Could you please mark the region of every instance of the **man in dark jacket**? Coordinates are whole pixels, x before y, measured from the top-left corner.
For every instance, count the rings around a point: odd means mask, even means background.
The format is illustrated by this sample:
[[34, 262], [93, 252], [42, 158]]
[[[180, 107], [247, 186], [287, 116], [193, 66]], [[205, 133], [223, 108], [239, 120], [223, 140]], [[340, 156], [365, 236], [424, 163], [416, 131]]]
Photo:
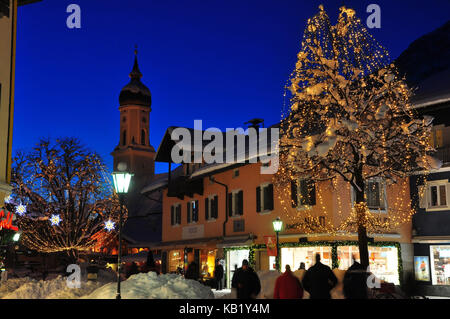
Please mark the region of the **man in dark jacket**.
[[214, 273], [214, 277], [217, 284], [217, 290], [222, 290], [222, 280], [224, 272], [223, 266], [221, 264], [219, 260], [217, 260], [217, 263], [215, 267]]
[[259, 293], [261, 289], [260, 281], [257, 275], [254, 271], [248, 264], [248, 260], [244, 259], [242, 263], [242, 267], [237, 269], [234, 274], [232, 280], [232, 288], [237, 288], [237, 299], [255, 299]]
[[364, 267], [353, 258], [354, 262], [350, 268], [346, 272], [344, 276], [344, 285], [343, 289], [344, 295], [346, 299], [368, 299], [367, 286], [367, 282], [368, 274]]
[[303, 289], [299, 279], [293, 274], [290, 268], [290, 265], [286, 265], [286, 271], [282, 275], [278, 277], [275, 284], [274, 293], [274, 299], [302, 299], [303, 295]]
[[331, 299], [330, 291], [337, 283], [337, 278], [329, 267], [325, 265], [320, 262], [320, 254], [316, 254], [316, 261], [315, 265], [311, 267], [307, 270], [303, 279], [303, 287], [310, 295], [310, 299]]

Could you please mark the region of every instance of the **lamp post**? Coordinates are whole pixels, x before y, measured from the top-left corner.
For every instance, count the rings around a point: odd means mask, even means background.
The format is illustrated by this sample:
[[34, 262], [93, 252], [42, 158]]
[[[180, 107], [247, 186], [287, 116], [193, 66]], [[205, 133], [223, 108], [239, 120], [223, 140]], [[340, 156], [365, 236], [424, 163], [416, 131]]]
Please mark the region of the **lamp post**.
[[112, 173], [114, 185], [115, 190], [119, 197], [120, 208], [119, 225], [118, 251], [118, 258], [117, 281], [117, 288], [116, 299], [121, 299], [120, 284], [121, 261], [122, 249], [121, 241], [122, 239], [122, 232], [123, 212], [124, 198], [128, 191], [131, 179], [133, 175], [125, 171], [126, 169], [126, 164], [122, 163], [119, 163], [118, 168], [120, 170]]
[[279, 253], [280, 255], [279, 248], [279, 232], [281, 231], [283, 224], [282, 220], [278, 217], [273, 221], [273, 227], [276, 234], [276, 249], [277, 253], [276, 260], [276, 268], [279, 272], [280, 270], [280, 262]]

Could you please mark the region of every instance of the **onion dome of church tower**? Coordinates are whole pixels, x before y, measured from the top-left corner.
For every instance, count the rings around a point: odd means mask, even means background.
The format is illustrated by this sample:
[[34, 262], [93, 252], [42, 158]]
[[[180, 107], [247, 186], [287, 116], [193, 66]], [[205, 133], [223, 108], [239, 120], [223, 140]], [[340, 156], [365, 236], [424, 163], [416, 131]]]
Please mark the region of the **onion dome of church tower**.
[[125, 105], [132, 105], [151, 106], [151, 93], [148, 87], [147, 87], [141, 82], [142, 74], [139, 69], [137, 58], [137, 48], [135, 54], [134, 66], [129, 76], [131, 80], [121, 91], [119, 97], [119, 102], [120, 106]]

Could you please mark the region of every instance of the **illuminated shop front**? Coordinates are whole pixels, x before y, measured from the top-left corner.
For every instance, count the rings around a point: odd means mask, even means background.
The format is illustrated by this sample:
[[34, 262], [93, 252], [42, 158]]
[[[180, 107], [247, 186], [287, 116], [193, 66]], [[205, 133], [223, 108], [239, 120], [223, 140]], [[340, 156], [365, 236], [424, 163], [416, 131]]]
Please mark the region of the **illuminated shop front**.
[[233, 248], [226, 251], [226, 269], [227, 287], [231, 287], [231, 280], [233, 276], [236, 269], [241, 267], [242, 265], [242, 261], [245, 259], [249, 260], [249, 256], [250, 250], [247, 248]]
[[[369, 259], [370, 271], [378, 278], [384, 281], [400, 285], [398, 267], [398, 249], [393, 246], [368, 246], [369, 254]], [[354, 258], [360, 263], [359, 254], [359, 250], [357, 246], [337, 246], [337, 254], [339, 269], [346, 270], [351, 266]]]
[[[315, 255], [320, 254], [322, 263], [332, 268], [338, 268], [342, 270], [348, 269], [353, 263], [353, 257], [360, 263], [359, 254], [359, 250], [355, 243], [350, 242], [323, 242], [319, 243], [311, 242], [305, 245], [293, 243], [282, 244], [281, 253], [281, 269], [284, 269], [286, 265], [290, 265], [293, 270], [298, 269], [301, 263], [305, 263], [305, 269], [308, 269], [315, 264]], [[399, 248], [398, 244], [394, 244], [386, 243], [386, 247], [378, 243], [375, 245], [368, 245], [370, 270], [378, 279], [398, 285], [400, 284], [399, 267]]]
[[281, 248], [281, 262], [282, 270], [284, 270], [286, 265], [290, 265], [293, 270], [298, 269], [301, 262], [305, 263], [305, 269], [309, 268], [315, 264], [315, 256], [318, 252], [321, 256], [321, 262], [331, 268], [332, 266], [331, 246], [311, 246], [307, 247], [297, 247]]
[[431, 273], [432, 285], [450, 285], [450, 245], [430, 245]]
[[179, 270], [184, 268], [184, 257], [183, 250], [170, 250], [168, 256], [168, 272], [171, 273], [177, 273]]

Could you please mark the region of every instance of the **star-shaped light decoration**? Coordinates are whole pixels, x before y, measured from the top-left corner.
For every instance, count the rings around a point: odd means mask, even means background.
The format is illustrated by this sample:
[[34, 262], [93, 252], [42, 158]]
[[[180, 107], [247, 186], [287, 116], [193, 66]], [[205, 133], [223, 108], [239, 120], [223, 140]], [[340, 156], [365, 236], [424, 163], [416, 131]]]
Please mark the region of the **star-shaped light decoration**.
[[104, 222], [105, 226], [104, 228], [109, 232], [115, 229], [115, 222], [114, 222], [110, 220]]
[[26, 212], [26, 205], [20, 204], [16, 206], [15, 210], [16, 214], [20, 215], [18, 216], [23, 216]]
[[61, 219], [59, 215], [52, 215], [50, 219], [51, 225], [54, 226], [59, 226], [59, 225], [61, 221]]

